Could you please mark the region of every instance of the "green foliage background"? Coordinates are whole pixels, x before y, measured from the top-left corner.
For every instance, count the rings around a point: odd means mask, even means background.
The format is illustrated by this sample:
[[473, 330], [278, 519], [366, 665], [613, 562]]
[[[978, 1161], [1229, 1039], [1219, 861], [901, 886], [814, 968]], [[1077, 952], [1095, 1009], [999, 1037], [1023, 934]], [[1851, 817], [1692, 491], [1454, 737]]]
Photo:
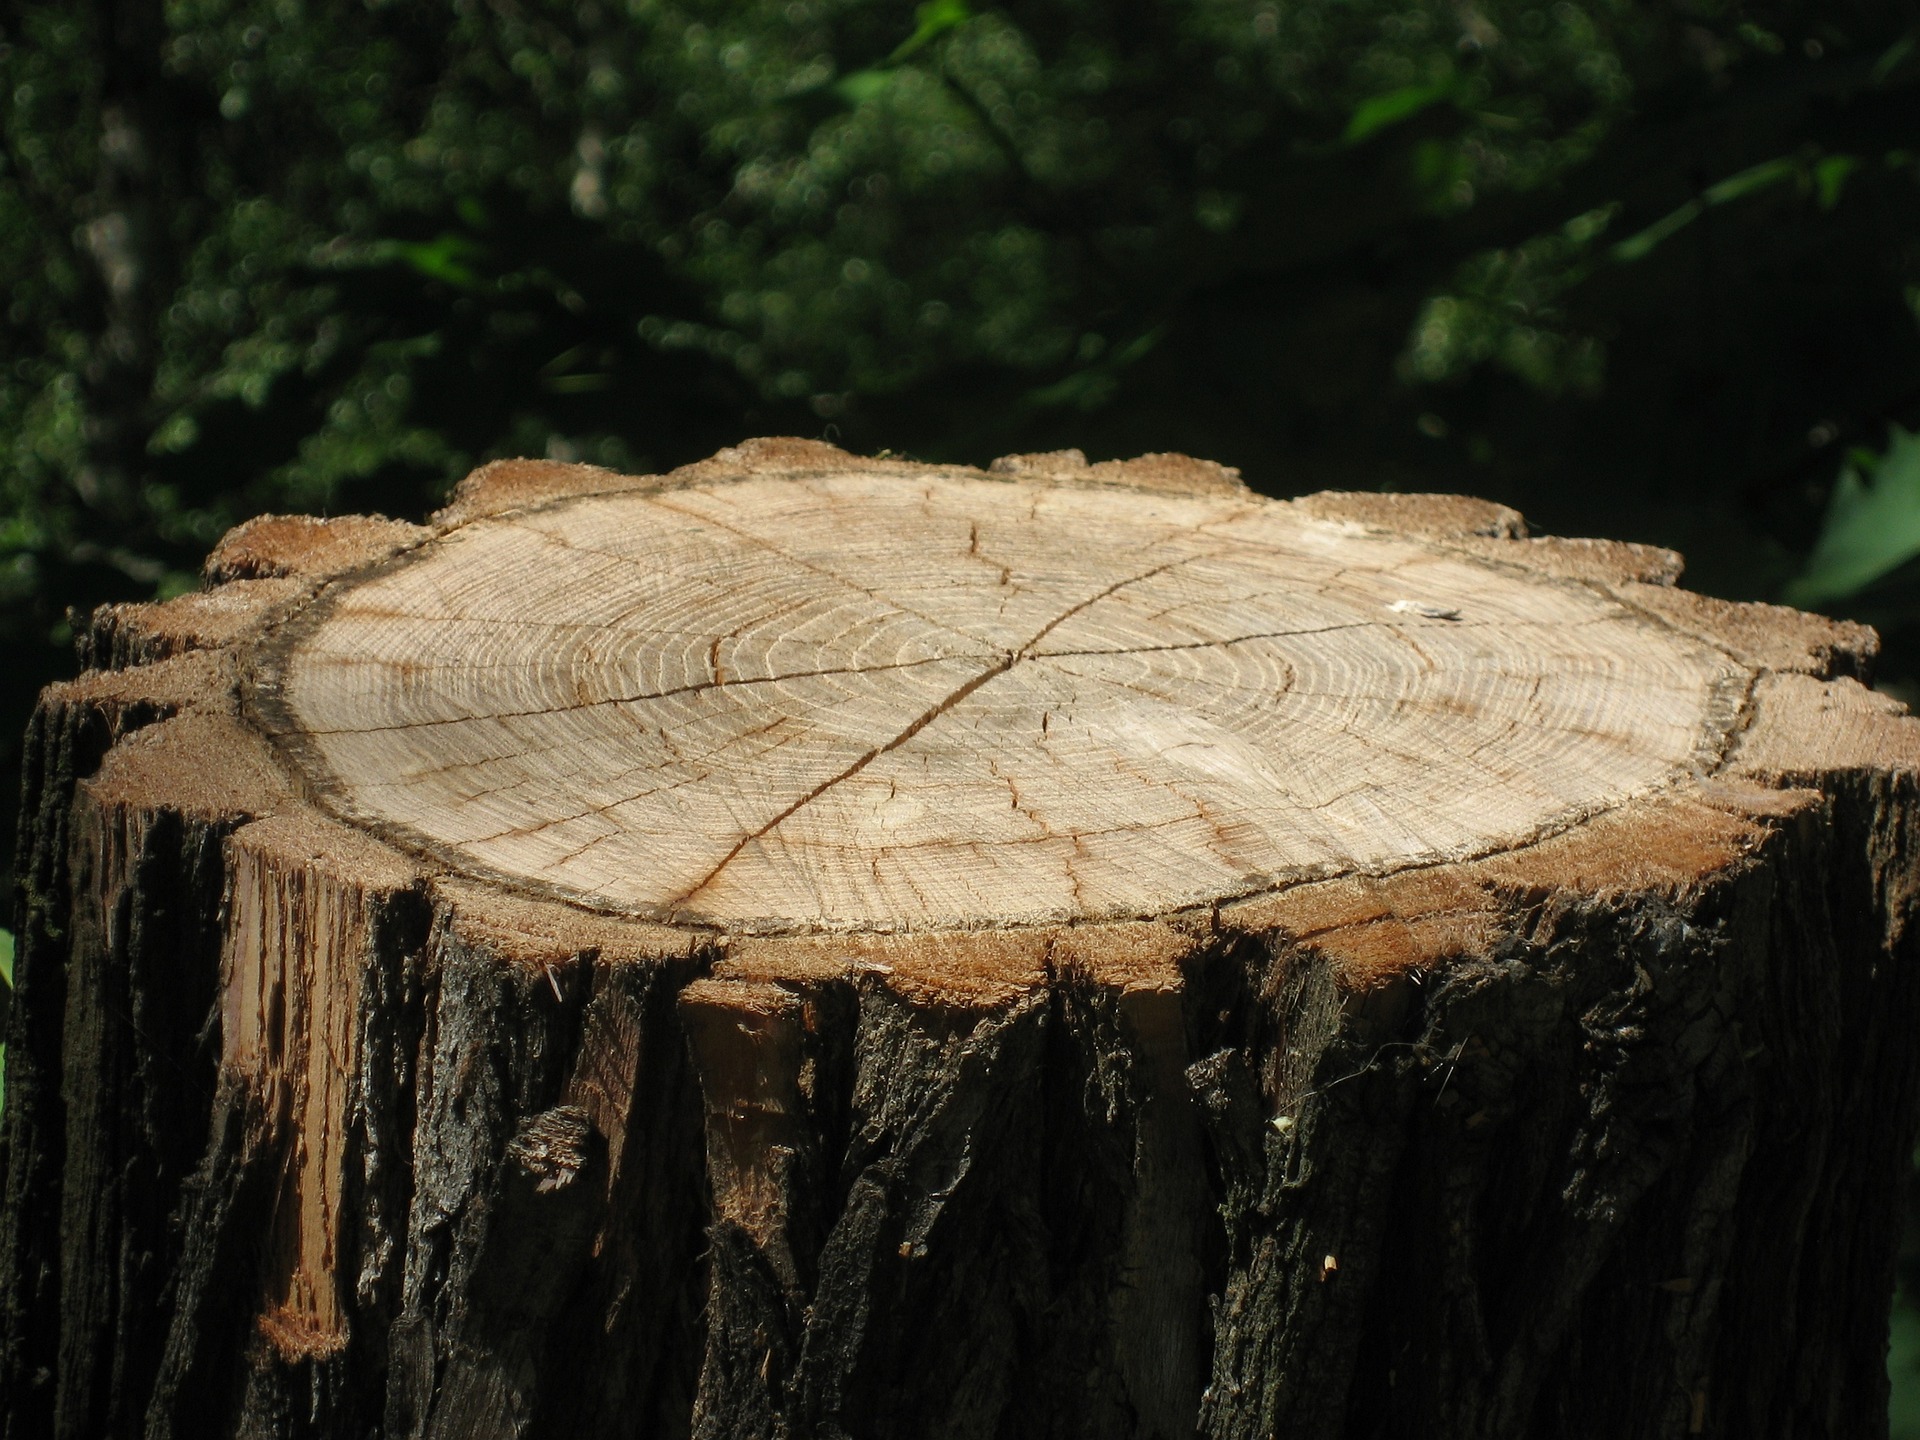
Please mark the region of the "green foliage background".
[[37, 685], [70, 669], [68, 607], [180, 591], [224, 528], [260, 510], [425, 512], [476, 461], [522, 453], [662, 469], [754, 433], [823, 434], [853, 448], [979, 462], [1008, 451], [1080, 446], [1095, 458], [1177, 448], [1233, 464], [1274, 495], [1331, 487], [1463, 490], [1518, 504], [1541, 529], [1657, 541], [1686, 551], [1695, 586], [1738, 598], [1792, 597], [1881, 623], [1895, 686], [1920, 669], [1920, 328], [1920, 63], [1911, 6], [1867, 0], [1313, 0], [728, 0], [17, 0], [0, 15], [0, 669], [0, 789], [17, 788], [18, 733]]

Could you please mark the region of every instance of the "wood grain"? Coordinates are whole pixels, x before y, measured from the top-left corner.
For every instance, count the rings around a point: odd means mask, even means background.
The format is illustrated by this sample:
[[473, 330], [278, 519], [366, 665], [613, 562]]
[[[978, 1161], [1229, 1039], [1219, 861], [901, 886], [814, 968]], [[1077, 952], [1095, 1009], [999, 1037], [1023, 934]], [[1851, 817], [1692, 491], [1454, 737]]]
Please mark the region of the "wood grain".
[[581, 497], [472, 522], [329, 594], [267, 669], [276, 724], [333, 810], [471, 870], [607, 908], [744, 929], [925, 928], [1149, 915], [1336, 873], [1375, 873], [1514, 847], [1718, 763], [1750, 677], [1726, 655], [1587, 586], [1245, 495], [1125, 494], [1084, 485], [859, 471]]

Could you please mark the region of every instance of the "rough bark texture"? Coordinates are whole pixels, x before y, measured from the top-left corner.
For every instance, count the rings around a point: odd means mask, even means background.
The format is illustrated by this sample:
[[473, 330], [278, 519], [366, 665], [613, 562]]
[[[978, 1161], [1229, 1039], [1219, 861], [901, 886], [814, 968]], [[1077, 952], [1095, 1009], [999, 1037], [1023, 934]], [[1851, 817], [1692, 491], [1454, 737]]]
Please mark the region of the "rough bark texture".
[[[1533, 840], [1464, 859], [1307, 878], [1146, 917], [927, 932], [750, 933], [606, 913], [469, 873], [328, 814], [246, 704], [252, 654], [330, 585], [480, 516], [655, 483], [572, 467], [517, 465], [481, 472], [431, 531], [379, 522], [257, 521], [222, 544], [203, 596], [103, 611], [80, 643], [88, 674], [48, 691], [29, 731], [0, 1174], [0, 1438], [50, 1437], [1077, 1437], [1829, 1437], [1884, 1429], [1886, 1312], [1915, 1107], [1920, 985], [1920, 726], [1861, 685], [1872, 636], [1805, 616], [1687, 596], [1665, 551], [1528, 538], [1511, 511], [1441, 497], [1312, 497], [1305, 512], [1592, 592], [1721, 655], [1745, 680], [1729, 744], [1696, 771]], [[1109, 484], [1115, 497], [1228, 483], [1194, 461], [1098, 467], [1047, 455], [1003, 463], [1010, 484]], [[741, 448], [705, 467], [767, 477], [876, 464], [790, 441]]]

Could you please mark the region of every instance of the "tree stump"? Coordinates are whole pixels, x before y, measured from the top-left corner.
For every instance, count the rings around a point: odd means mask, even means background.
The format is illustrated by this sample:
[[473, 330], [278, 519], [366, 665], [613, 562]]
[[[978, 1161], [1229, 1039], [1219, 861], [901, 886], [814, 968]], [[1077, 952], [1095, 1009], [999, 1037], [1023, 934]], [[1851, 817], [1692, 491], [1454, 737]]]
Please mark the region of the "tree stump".
[[1442, 1437], [1865, 1436], [1884, 1426], [1886, 1314], [1915, 1102], [1920, 726], [1861, 683], [1875, 641], [1865, 629], [1676, 589], [1677, 556], [1628, 544], [1529, 538], [1513, 511], [1458, 497], [1330, 494], [1267, 502], [1220, 467], [1171, 455], [1089, 466], [1075, 453], [1007, 458], [986, 472], [857, 458], [809, 441], [756, 441], [662, 478], [524, 461], [479, 470], [433, 523], [263, 518], [220, 543], [201, 594], [98, 611], [79, 640], [85, 675], [47, 691], [29, 733], [0, 1207], [1, 1400], [6, 1437]]

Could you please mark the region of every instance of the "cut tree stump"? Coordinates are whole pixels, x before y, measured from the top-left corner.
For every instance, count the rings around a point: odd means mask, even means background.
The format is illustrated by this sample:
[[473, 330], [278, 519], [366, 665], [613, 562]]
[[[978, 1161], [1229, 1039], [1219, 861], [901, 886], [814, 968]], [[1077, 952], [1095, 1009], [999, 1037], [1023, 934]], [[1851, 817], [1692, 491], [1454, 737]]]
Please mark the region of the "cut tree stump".
[[1268, 502], [1220, 467], [1171, 455], [1088, 466], [1075, 452], [1006, 458], [987, 472], [853, 457], [811, 441], [756, 441], [662, 478], [518, 461], [479, 470], [433, 523], [262, 518], [221, 542], [199, 595], [98, 611], [79, 639], [85, 675], [46, 691], [28, 736], [0, 1205], [0, 1431], [39, 1437], [1232, 1437], [1830, 1437], [1884, 1434], [1886, 1316], [1917, 1095], [1920, 724], [1863, 684], [1871, 631], [1684, 592], [1669, 551], [1528, 536], [1513, 511], [1460, 497], [1331, 494]]

